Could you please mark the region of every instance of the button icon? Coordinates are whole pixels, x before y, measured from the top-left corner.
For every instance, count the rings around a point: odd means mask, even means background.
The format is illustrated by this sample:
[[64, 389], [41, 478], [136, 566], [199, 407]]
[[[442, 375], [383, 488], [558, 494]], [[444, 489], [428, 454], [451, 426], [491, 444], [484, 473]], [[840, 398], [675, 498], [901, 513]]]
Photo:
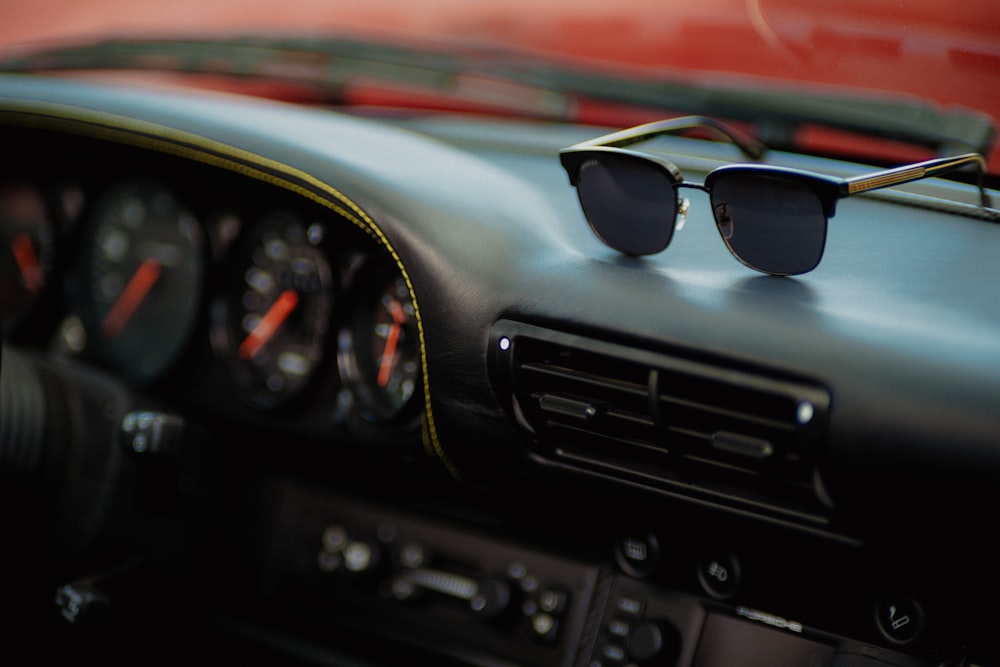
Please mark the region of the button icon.
[[922, 608], [916, 600], [907, 596], [885, 597], [876, 607], [876, 623], [881, 633], [892, 642], [900, 645], [909, 644], [919, 636], [924, 626], [924, 616]]
[[643, 577], [652, 573], [658, 565], [660, 556], [660, 548], [657, 538], [651, 534], [643, 536], [627, 536], [619, 541], [615, 553], [616, 561], [621, 569], [627, 574], [638, 577]]
[[617, 597], [614, 603], [614, 607], [617, 613], [627, 618], [638, 619], [642, 618], [645, 611], [645, 601], [636, 598], [625, 596]]
[[739, 586], [741, 573], [741, 568], [738, 560], [732, 553], [721, 553], [710, 555], [699, 562], [697, 571], [698, 579], [703, 589], [711, 596], [718, 599], [727, 599], [734, 596]]

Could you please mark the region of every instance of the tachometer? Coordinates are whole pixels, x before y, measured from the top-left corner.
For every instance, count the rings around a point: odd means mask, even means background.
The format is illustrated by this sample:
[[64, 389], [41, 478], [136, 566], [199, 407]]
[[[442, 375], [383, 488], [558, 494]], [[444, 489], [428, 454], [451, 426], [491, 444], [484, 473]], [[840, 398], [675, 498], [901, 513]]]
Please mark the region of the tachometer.
[[369, 420], [375, 422], [397, 421], [409, 416], [414, 412], [411, 408], [418, 392], [421, 369], [418, 325], [413, 300], [404, 278], [397, 272], [381, 269], [361, 276], [357, 284], [361, 290], [350, 326], [343, 331], [340, 338], [341, 371], [354, 392], [362, 414]]
[[163, 373], [179, 356], [197, 319], [203, 281], [204, 239], [199, 222], [165, 185], [152, 181], [133, 181], [113, 188], [97, 201], [90, 217], [83, 276], [84, 286], [83, 320], [88, 333], [88, 346], [93, 353], [134, 381], [149, 382]]
[[325, 250], [325, 228], [319, 223], [308, 224], [292, 214], [275, 213], [262, 220], [234, 249], [232, 271], [224, 293], [213, 308], [213, 343], [226, 364], [242, 399], [257, 407], [272, 408], [285, 404], [306, 388], [323, 359], [334, 299], [334, 275]]

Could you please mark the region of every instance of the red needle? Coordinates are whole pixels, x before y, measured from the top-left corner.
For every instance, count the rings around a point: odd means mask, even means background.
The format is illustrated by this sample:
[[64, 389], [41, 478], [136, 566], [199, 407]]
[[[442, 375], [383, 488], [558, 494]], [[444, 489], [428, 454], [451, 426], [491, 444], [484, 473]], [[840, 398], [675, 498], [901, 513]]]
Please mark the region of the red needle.
[[32, 294], [37, 294], [43, 286], [43, 275], [38, 258], [30, 237], [25, 231], [16, 235], [12, 241], [12, 252], [20, 271], [26, 288]]
[[388, 334], [381, 361], [377, 382], [380, 387], [386, 387], [391, 379], [391, 374], [397, 358], [396, 352], [402, 324], [406, 322], [406, 315], [398, 301], [392, 300], [389, 304], [389, 311], [393, 318], [393, 323]]
[[396, 349], [401, 328], [399, 322], [394, 322], [391, 326], [381, 360], [381, 363], [377, 379], [377, 382], [380, 387], [386, 387], [390, 379], [396, 355]]
[[273, 336], [276, 331], [298, 304], [299, 297], [295, 290], [288, 289], [283, 291], [242, 343], [238, 351], [240, 357], [245, 360], [249, 360], [257, 354], [260, 350]]
[[159, 261], [153, 258], [147, 258], [140, 265], [128, 282], [104, 318], [101, 324], [101, 331], [105, 338], [111, 340], [117, 338], [158, 279], [161, 273], [161, 265]]

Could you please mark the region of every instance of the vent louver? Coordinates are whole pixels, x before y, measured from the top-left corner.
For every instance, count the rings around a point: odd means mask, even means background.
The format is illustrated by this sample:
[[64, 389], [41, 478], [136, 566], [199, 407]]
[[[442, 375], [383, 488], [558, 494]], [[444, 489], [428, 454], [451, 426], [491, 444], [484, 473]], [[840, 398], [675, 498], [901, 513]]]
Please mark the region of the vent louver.
[[509, 321], [500, 321], [492, 332], [494, 380], [497, 392], [521, 427], [527, 431], [537, 454], [562, 463], [646, 485], [702, 501], [732, 505], [822, 522], [825, 508], [815, 473], [817, 458], [824, 438], [829, 396], [821, 386], [773, 373], [678, 355], [642, 350]]

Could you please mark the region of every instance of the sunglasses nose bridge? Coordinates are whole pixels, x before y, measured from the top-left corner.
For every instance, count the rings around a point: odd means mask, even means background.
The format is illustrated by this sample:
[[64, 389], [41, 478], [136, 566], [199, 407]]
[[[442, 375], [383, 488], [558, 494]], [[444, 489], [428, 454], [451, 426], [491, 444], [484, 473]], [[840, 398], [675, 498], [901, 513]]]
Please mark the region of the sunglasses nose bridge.
[[686, 221], [688, 212], [690, 208], [690, 199], [681, 196], [678, 200], [675, 224], [675, 232], [680, 231], [684, 228]]
[[[683, 229], [686, 222], [687, 217], [691, 204], [690, 199], [683, 197], [678, 197], [678, 205], [675, 226], [675, 231], [679, 231]], [[674, 184], [675, 190], [682, 188], [687, 188], [709, 193], [708, 188], [702, 184], [692, 183], [684, 181]]]

